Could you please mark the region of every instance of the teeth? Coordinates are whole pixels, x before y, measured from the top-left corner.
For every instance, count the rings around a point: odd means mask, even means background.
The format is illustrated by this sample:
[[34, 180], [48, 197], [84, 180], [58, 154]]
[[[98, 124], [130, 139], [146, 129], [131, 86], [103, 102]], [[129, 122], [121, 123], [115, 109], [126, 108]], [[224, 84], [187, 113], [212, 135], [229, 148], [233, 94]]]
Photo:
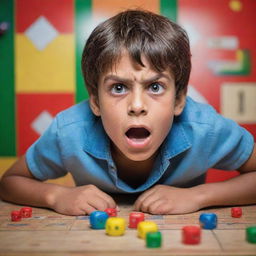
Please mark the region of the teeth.
[[149, 136], [150, 134], [150, 133], [147, 129], [143, 128], [131, 128], [126, 132], [126, 136], [131, 139], [143, 139]]

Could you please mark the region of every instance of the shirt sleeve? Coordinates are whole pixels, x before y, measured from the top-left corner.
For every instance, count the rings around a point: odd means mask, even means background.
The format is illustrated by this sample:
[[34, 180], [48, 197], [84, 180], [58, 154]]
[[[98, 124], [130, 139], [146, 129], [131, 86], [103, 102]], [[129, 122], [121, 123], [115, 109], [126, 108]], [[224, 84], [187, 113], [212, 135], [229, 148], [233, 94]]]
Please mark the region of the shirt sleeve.
[[26, 155], [26, 161], [29, 169], [34, 176], [38, 179], [43, 181], [44, 180], [57, 178], [65, 175], [67, 172], [64, 167], [61, 155], [61, 149], [59, 145], [59, 138], [58, 134], [59, 132], [57, 124], [57, 118], [55, 118], [52, 123], [42, 136], [27, 150]]
[[235, 122], [220, 115], [216, 113], [212, 127], [209, 139], [208, 151], [208, 158], [209, 168], [213, 168], [227, 170], [235, 170], [237, 169], [248, 160], [253, 150], [254, 144], [254, 138], [247, 130], [240, 126]]

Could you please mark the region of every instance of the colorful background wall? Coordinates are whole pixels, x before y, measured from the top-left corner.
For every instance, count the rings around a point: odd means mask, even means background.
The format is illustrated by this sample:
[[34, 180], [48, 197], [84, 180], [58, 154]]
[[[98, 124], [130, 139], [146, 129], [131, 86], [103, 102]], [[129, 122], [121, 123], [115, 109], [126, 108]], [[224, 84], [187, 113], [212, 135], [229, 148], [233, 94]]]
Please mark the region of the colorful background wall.
[[[198, 101], [210, 103], [219, 112], [225, 116], [234, 119], [247, 129], [256, 137], [256, 71], [255, 67], [256, 57], [256, 29], [255, 20], [256, 0], [122, 0], [12, 0], [1, 0], [0, 5], [0, 124], [0, 174], [19, 156], [25, 153], [26, 149], [41, 135], [48, 126], [56, 113], [88, 97], [83, 82], [80, 69], [81, 52], [86, 39], [91, 31], [99, 22], [124, 9], [138, 7], [162, 14], [182, 25], [188, 32], [191, 42], [193, 67], [189, 87], [189, 94]], [[207, 181], [219, 180], [236, 175], [236, 172], [224, 172], [211, 169], [208, 173]]]

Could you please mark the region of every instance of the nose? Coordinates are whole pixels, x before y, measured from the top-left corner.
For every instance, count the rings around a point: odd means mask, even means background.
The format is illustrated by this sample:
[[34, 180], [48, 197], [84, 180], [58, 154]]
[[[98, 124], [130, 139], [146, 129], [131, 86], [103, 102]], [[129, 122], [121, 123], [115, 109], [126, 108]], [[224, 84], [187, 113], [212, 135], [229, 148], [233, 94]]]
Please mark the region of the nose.
[[128, 108], [128, 115], [133, 116], [146, 115], [148, 111], [147, 109], [146, 102], [145, 98], [144, 97], [142, 92], [138, 92], [138, 91], [130, 95], [130, 98]]

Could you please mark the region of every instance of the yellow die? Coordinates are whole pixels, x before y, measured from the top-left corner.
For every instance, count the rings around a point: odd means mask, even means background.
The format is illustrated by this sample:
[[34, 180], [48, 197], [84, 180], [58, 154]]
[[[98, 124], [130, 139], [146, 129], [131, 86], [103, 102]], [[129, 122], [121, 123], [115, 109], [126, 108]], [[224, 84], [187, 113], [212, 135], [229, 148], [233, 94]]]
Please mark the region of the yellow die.
[[106, 222], [106, 234], [112, 236], [120, 236], [124, 234], [125, 232], [126, 225], [125, 220], [124, 218], [116, 217], [109, 217]]
[[143, 238], [141, 239], [145, 239], [146, 235], [146, 233], [151, 232], [156, 232], [158, 231], [158, 227], [156, 223], [152, 221], [141, 221], [143, 222], [139, 222], [137, 230], [138, 230], [138, 237]]

